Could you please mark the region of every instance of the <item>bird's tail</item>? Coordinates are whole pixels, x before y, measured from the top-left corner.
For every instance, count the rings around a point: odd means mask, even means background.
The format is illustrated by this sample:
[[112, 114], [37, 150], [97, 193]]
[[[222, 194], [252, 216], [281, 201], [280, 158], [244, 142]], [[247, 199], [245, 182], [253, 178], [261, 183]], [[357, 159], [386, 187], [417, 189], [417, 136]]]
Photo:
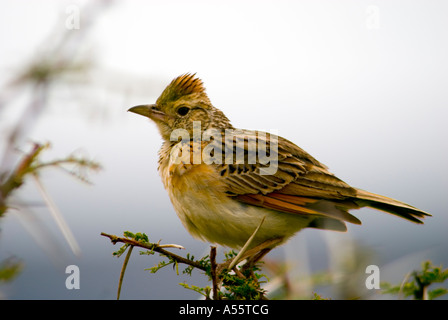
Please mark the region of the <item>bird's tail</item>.
[[420, 220], [426, 216], [431, 216], [430, 214], [400, 201], [390, 198], [369, 192], [357, 188], [357, 196], [353, 200], [359, 205], [363, 207], [365, 206], [377, 209], [400, 217], [419, 224], [424, 223]]

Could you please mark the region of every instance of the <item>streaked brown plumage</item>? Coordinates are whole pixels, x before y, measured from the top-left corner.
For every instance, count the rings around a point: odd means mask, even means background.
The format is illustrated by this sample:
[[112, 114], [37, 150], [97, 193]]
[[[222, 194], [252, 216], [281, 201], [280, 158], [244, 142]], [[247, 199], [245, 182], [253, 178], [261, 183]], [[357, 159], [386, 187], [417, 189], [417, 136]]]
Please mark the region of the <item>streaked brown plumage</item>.
[[[187, 230], [194, 236], [204, 240], [236, 248], [241, 248], [265, 216], [265, 221], [256, 235], [253, 246], [274, 238], [286, 240], [300, 230], [307, 227], [342, 231], [346, 230], [346, 222], [361, 224], [360, 220], [350, 214], [349, 210], [370, 207], [390, 213], [416, 223], [422, 223], [421, 219], [430, 214], [402, 202], [352, 187], [332, 174], [329, 169], [293, 143], [281, 137], [258, 131], [238, 130], [227, 136], [225, 130], [234, 129], [225, 115], [212, 105], [205, 91], [202, 81], [193, 74], [185, 74], [173, 80], [163, 92], [154, 105], [133, 106], [129, 111], [148, 117], [156, 123], [164, 141], [160, 151], [159, 170], [162, 180], [177, 213]], [[212, 129], [221, 134], [211, 142], [207, 141], [195, 142], [193, 138], [182, 142], [170, 138], [173, 130], [182, 129], [189, 133], [190, 137], [194, 137], [194, 120], [201, 124], [201, 134]], [[266, 175], [267, 164], [257, 157], [255, 163], [248, 163], [251, 142], [255, 146], [266, 145], [270, 157], [275, 156], [278, 160], [277, 171]], [[214, 163], [206, 163], [205, 158], [201, 158], [199, 163], [192, 161], [195, 148], [203, 152], [207, 146], [213, 146]], [[188, 161], [176, 162], [170, 155], [181, 147], [190, 152]], [[237, 163], [235, 159], [229, 163], [224, 151], [234, 153], [243, 152], [245, 163]], [[278, 142], [278, 149], [273, 148], [274, 142]]]

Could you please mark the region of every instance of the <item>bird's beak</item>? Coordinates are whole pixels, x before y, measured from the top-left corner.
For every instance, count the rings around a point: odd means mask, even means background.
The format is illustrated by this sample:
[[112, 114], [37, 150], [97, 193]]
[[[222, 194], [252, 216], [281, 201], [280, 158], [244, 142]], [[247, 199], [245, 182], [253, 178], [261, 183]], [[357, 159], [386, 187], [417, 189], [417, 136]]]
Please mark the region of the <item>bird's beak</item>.
[[165, 122], [167, 119], [167, 114], [166, 114], [159, 109], [156, 104], [151, 104], [147, 105], [141, 105], [135, 106], [127, 110], [130, 112], [132, 112], [149, 118], [155, 121], [161, 121]]

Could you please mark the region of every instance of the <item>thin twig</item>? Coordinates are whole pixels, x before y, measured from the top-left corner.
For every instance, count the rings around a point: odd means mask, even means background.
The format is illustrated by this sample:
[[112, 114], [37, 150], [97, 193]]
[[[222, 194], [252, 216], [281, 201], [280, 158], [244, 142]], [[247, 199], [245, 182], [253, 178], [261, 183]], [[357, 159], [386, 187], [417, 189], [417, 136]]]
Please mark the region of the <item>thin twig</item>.
[[6, 201], [11, 192], [18, 188], [23, 184], [25, 175], [30, 172], [30, 167], [33, 162], [39, 154], [45, 147], [45, 146], [36, 143], [31, 151], [27, 154], [26, 154], [13, 171], [3, 182], [2, 172], [0, 172], [0, 216], [5, 212], [7, 208]]
[[219, 299], [218, 292], [218, 284], [216, 271], [217, 267], [216, 260], [216, 246], [211, 246], [210, 255], [211, 270], [212, 286], [213, 291], [212, 292], [212, 298], [213, 300], [217, 300]]
[[398, 294], [398, 299], [403, 299], [403, 292], [404, 286], [408, 280], [411, 275], [411, 272], [408, 272], [405, 276], [401, 284], [400, 285], [399, 291]]
[[73, 253], [77, 256], [80, 256], [81, 250], [69, 226], [63, 216], [54, 202], [46, 190], [36, 173], [32, 174], [39, 191], [47, 206], [57, 224], [70, 247]]
[[109, 238], [113, 244], [118, 242], [127, 244], [138, 247], [144, 248], [149, 250], [154, 251], [171, 258], [176, 262], [186, 264], [204, 271], [207, 269], [199, 263], [195, 261], [187, 259], [181, 256], [175, 254], [169, 251], [163, 249], [160, 245], [153, 243], [145, 243], [141, 242], [131, 239], [123, 237], [118, 237], [114, 235], [110, 235], [102, 232], [101, 235]]
[[161, 248], [170, 248], [185, 249], [183, 246], [175, 244], [166, 244], [162, 245], [158, 245], [160, 249]]
[[239, 278], [244, 279], [246, 278], [240, 270], [235, 266], [231, 269]]
[[122, 284], [126, 268], [127, 268], [127, 265], [134, 246], [130, 245], [122, 267], [120, 275], [118, 288], [117, 293], [117, 300], [119, 300], [121, 291]]

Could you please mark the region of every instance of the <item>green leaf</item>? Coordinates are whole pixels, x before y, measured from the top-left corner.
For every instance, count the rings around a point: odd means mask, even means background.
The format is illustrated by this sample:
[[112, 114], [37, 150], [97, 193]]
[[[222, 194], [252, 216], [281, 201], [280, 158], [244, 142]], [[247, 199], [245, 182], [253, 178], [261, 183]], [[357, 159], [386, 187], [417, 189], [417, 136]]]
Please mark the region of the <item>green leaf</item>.
[[[432, 265], [431, 261], [424, 261], [422, 264], [422, 271], [415, 271], [411, 273], [412, 276], [405, 283], [394, 286], [387, 283], [382, 283], [383, 291], [381, 292], [388, 294], [402, 294], [407, 297], [411, 296], [415, 299], [424, 299], [424, 291], [428, 290], [428, 287], [435, 283], [443, 283], [448, 277], [448, 269], [444, 270], [442, 266], [436, 267]], [[444, 288], [436, 288], [428, 292], [428, 299], [433, 299], [441, 296], [447, 293], [448, 290]]]
[[185, 283], [180, 283], [178, 284], [185, 288], [193, 291], [198, 293], [202, 295], [207, 299], [210, 299], [210, 295], [211, 289], [209, 286], [207, 286], [203, 288]]
[[432, 290], [428, 292], [428, 296], [429, 300], [432, 300], [444, 295], [448, 293], [448, 289], [444, 288], [439, 288]]
[[155, 273], [161, 269], [169, 265], [175, 263], [172, 260], [168, 262], [161, 260], [156, 266], [149, 268], [145, 269], [146, 271], [150, 271], [150, 273]]
[[9, 258], [5, 260], [0, 264], [0, 283], [4, 282], [8, 282], [12, 280], [20, 273], [23, 268], [23, 262], [19, 261], [14, 258]]
[[113, 251], [113, 255], [119, 258], [126, 250], [127, 249], [129, 245], [128, 244], [124, 244], [124, 245], [120, 247], [120, 249], [114, 252]]

